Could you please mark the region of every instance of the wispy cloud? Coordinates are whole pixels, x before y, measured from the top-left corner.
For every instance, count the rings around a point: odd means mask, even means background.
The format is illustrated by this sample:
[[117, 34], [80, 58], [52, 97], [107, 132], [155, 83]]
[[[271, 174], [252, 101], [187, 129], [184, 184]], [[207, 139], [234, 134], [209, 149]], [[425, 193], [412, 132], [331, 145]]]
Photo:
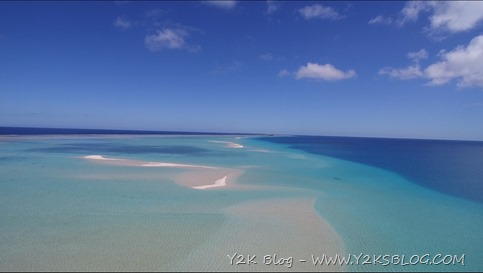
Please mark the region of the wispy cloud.
[[279, 61], [284, 59], [284, 57], [280, 56], [276, 56], [269, 52], [262, 54], [258, 57], [262, 60], [265, 61]]
[[400, 13], [401, 17], [397, 20], [399, 25], [403, 25], [408, 22], [413, 22], [418, 20], [420, 14], [424, 11], [429, 11], [430, 9], [432, 4], [428, 2], [424, 1], [408, 1], [403, 8]]
[[389, 16], [379, 15], [371, 19], [368, 23], [371, 24], [385, 24], [390, 25], [394, 24], [400, 27], [404, 26], [407, 22], [414, 22], [418, 20], [419, 16], [422, 12], [429, 11], [430, 7], [429, 2], [421, 1], [408, 1], [403, 8], [397, 15], [393, 16]]
[[276, 1], [271, 0], [267, 0], [267, 11], [266, 11], [269, 15], [275, 12], [280, 9], [280, 3]]
[[379, 74], [382, 75], [386, 75], [392, 78], [398, 79], [401, 80], [407, 80], [411, 79], [420, 78], [424, 76], [424, 74], [419, 65], [420, 64], [414, 64], [404, 68], [398, 68], [386, 67], [379, 70]]
[[412, 59], [414, 64], [406, 68], [384, 68], [379, 71], [379, 74], [402, 80], [420, 78], [429, 79], [428, 85], [438, 86], [446, 84], [456, 79], [458, 87], [478, 87], [483, 88], [483, 34], [473, 38], [467, 46], [459, 46], [451, 51], [442, 50], [439, 54], [439, 61], [428, 66], [424, 69], [420, 68], [419, 61], [427, 57], [427, 52], [422, 50], [408, 53], [408, 57]]
[[286, 77], [291, 75], [289, 74], [291, 74], [288, 70], [284, 69], [282, 70], [278, 73], [279, 78], [280, 77]]
[[425, 29], [429, 34], [434, 35], [437, 33], [454, 33], [467, 31], [475, 28], [483, 22], [483, 1], [408, 1], [398, 15], [394, 17], [379, 15], [370, 20], [368, 24], [394, 24], [401, 27], [409, 23], [418, 21], [422, 14], [428, 14], [429, 25]]
[[314, 19], [325, 19], [336, 20], [341, 19], [344, 17], [342, 15], [337, 12], [334, 8], [326, 6], [324, 6], [320, 4], [313, 4], [315, 5], [308, 6], [302, 7], [304, 8], [299, 9], [299, 13], [307, 20]]
[[193, 33], [202, 33], [202, 31], [195, 28], [174, 23], [162, 18], [167, 14], [167, 10], [157, 9], [151, 9], [144, 12], [143, 15], [133, 19], [128, 19], [122, 16], [116, 18], [113, 23], [114, 27], [126, 30], [133, 28], [143, 28], [145, 33], [149, 33], [144, 38], [144, 44], [149, 51], [155, 52], [167, 49], [174, 49], [185, 50], [191, 52], [198, 52], [202, 47], [190, 41], [190, 39]]
[[124, 18], [118, 17], [117, 17], [114, 22], [113, 24], [114, 26], [119, 28], [123, 30], [131, 29], [133, 26], [133, 22]]
[[424, 76], [424, 74], [419, 64], [420, 60], [428, 58], [428, 53], [425, 49], [421, 49], [421, 50], [413, 52], [408, 52], [407, 57], [414, 63], [406, 68], [398, 68], [386, 67], [379, 70], [379, 75], [388, 75], [389, 77], [401, 80], [407, 80], [411, 79], [420, 78]]
[[407, 57], [413, 61], [415, 63], [419, 63], [420, 60], [427, 59], [428, 57], [428, 53], [425, 49], [421, 49], [421, 50], [414, 52], [409, 52], [407, 55]]
[[236, 60], [234, 60], [234, 61], [228, 64], [222, 65], [217, 66], [211, 73], [214, 74], [224, 74], [232, 72], [239, 69], [243, 66], [243, 63], [240, 62]]
[[274, 58], [273, 54], [269, 53], [265, 53], [259, 56], [261, 60], [268, 61], [273, 60]]
[[196, 45], [189, 44], [185, 41], [190, 35], [187, 29], [179, 28], [163, 28], [165, 29], [159, 30], [154, 34], [148, 35], [145, 38], [145, 44], [148, 49], [153, 52], [162, 50], [163, 49], [186, 49], [190, 51], [197, 51], [201, 48]]
[[392, 24], [394, 20], [390, 17], [386, 17], [382, 15], [379, 15], [371, 19], [370, 20], [368, 23], [369, 24]]
[[335, 81], [352, 78], [356, 76], [356, 72], [351, 69], [347, 71], [343, 71], [336, 68], [332, 64], [327, 64], [321, 65], [316, 63], [312, 63], [308, 62], [305, 66], [301, 66], [296, 73], [295, 76], [296, 79], [301, 79], [305, 78], [314, 79], [319, 79], [327, 81]]
[[237, 1], [233, 0], [214, 0], [212, 1], [203, 1], [204, 4], [227, 10], [230, 10], [236, 7], [237, 3]]
[[166, 14], [166, 11], [161, 9], [150, 9], [152, 10], [147, 10], [145, 13], [145, 17], [149, 18], [161, 16]]

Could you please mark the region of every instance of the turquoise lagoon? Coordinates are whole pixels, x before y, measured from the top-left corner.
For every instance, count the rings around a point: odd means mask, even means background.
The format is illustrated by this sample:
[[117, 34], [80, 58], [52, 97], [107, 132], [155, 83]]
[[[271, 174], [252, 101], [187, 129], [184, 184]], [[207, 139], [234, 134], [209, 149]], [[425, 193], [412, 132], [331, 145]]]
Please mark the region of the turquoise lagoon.
[[[91, 271], [95, 270], [112, 271], [301, 271], [483, 271], [483, 203], [453, 195], [414, 182], [395, 171], [358, 162], [311, 153], [282, 144], [264, 140], [257, 137], [208, 135], [199, 136], [81, 135], [55, 135], [51, 136], [3, 136], [0, 142], [0, 271]], [[242, 174], [234, 181], [229, 179], [227, 186], [201, 190], [177, 182], [174, 178], [189, 171], [183, 168], [116, 165], [85, 159], [86, 155], [101, 155], [107, 158], [200, 165], [241, 170]], [[348, 265], [314, 265], [313, 260], [324, 256], [352, 257]], [[235, 264], [242, 259], [252, 264]], [[244, 148], [233, 148], [233, 143], [240, 144]], [[458, 256], [454, 265], [450, 258]], [[443, 261], [437, 265], [429, 263]]]

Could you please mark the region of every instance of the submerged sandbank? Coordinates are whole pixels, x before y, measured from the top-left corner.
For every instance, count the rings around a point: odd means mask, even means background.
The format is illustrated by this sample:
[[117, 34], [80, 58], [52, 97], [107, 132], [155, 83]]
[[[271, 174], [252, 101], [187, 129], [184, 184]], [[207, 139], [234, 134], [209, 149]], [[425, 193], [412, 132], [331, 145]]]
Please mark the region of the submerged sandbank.
[[[313, 265], [312, 260], [312, 255], [321, 257], [324, 253], [328, 256], [345, 255], [344, 243], [335, 231], [314, 209], [315, 198], [294, 197], [296, 198], [281, 198], [246, 202], [222, 210], [227, 217], [227, 221], [221, 229], [206, 243], [191, 253], [177, 270], [186, 271], [194, 270], [205, 271], [306, 271], [346, 271], [346, 266]], [[256, 256], [257, 264], [245, 265], [231, 265], [228, 255], [232, 257], [236, 254]], [[275, 255], [278, 262], [282, 258], [286, 259], [284, 263], [277, 265], [264, 263], [264, 257], [271, 255], [272, 262]], [[265, 262], [269, 263], [268, 256]]]

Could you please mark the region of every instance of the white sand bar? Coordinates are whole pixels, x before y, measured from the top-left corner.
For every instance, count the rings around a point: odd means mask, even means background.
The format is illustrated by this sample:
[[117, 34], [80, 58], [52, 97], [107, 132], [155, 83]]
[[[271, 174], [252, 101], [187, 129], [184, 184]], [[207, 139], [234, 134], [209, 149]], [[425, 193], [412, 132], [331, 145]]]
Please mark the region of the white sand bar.
[[227, 147], [232, 148], [244, 148], [244, 146], [240, 144], [231, 142], [229, 143], [227, 143]]
[[147, 167], [167, 167], [190, 168], [197, 168], [212, 169], [216, 169], [216, 167], [205, 166], [201, 165], [197, 165], [183, 164], [163, 162], [152, 162], [148, 161], [134, 160], [115, 158], [107, 158], [101, 155], [89, 155], [83, 157], [86, 159], [100, 161], [116, 165], [128, 166]]
[[90, 155], [83, 157], [87, 159], [102, 160], [119, 160], [121, 159], [110, 158], [106, 158], [101, 155]]
[[217, 143], [222, 143], [226, 145], [226, 147], [231, 148], [235, 148], [239, 149], [240, 148], [244, 148], [244, 146], [240, 144], [234, 142], [222, 141], [212, 141], [210, 142]]
[[224, 176], [224, 177], [214, 182], [216, 183], [210, 185], [196, 186], [191, 188], [197, 189], [201, 189], [201, 190], [209, 188], [217, 187], [221, 187], [226, 186], [226, 180], [227, 176]]
[[215, 168], [213, 167], [197, 165], [179, 164], [175, 163], [155, 162], [149, 162], [141, 165], [143, 167], [177, 167], [196, 168]]
[[202, 190], [211, 189], [230, 186], [232, 188], [235, 181], [243, 172], [243, 170], [237, 169], [207, 166], [199, 165], [183, 164], [164, 162], [155, 162], [117, 158], [110, 158], [99, 155], [89, 155], [82, 157], [88, 160], [105, 164], [120, 166], [139, 167], [168, 167], [185, 169], [181, 173], [169, 174], [171, 173], [159, 172], [159, 179], [167, 179], [173, 181], [182, 186], [192, 188], [198, 190]]
[[241, 169], [223, 168], [218, 168], [216, 169], [191, 169], [176, 175], [173, 179], [177, 184], [189, 187], [198, 190], [205, 190], [218, 189], [228, 187], [231, 189], [241, 187], [238, 185], [236, 185], [236, 179], [245, 172]]

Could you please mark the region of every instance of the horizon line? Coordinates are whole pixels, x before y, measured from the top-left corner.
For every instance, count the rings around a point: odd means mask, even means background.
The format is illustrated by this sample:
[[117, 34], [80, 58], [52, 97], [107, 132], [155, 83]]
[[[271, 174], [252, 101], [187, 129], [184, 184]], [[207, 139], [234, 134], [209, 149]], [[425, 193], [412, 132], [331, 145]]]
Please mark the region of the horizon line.
[[[456, 139], [434, 138], [401, 137], [364, 136], [336, 135], [304, 134], [271, 133], [249, 133], [227, 132], [196, 131], [178, 130], [166, 130], [168, 131], [154, 130], [126, 129], [110, 129], [88, 128], [67, 128], [45, 127], [34, 127], [12, 126], [0, 126], [0, 135], [85, 135], [113, 135], [117, 134], [150, 135], [232, 135], [238, 135], [276, 137], [298, 136], [303, 137], [325, 137], [348, 138], [359, 138], [382, 139], [407, 140], [422, 140], [445, 141], [456, 141], [479, 142], [483, 142], [483, 140], [469, 139]], [[29, 130], [49, 130], [50, 132], [29, 132]], [[53, 130], [63, 131], [65, 132], [51, 132]], [[17, 131], [13, 132], [9, 130], [20, 130], [20, 132]]]

